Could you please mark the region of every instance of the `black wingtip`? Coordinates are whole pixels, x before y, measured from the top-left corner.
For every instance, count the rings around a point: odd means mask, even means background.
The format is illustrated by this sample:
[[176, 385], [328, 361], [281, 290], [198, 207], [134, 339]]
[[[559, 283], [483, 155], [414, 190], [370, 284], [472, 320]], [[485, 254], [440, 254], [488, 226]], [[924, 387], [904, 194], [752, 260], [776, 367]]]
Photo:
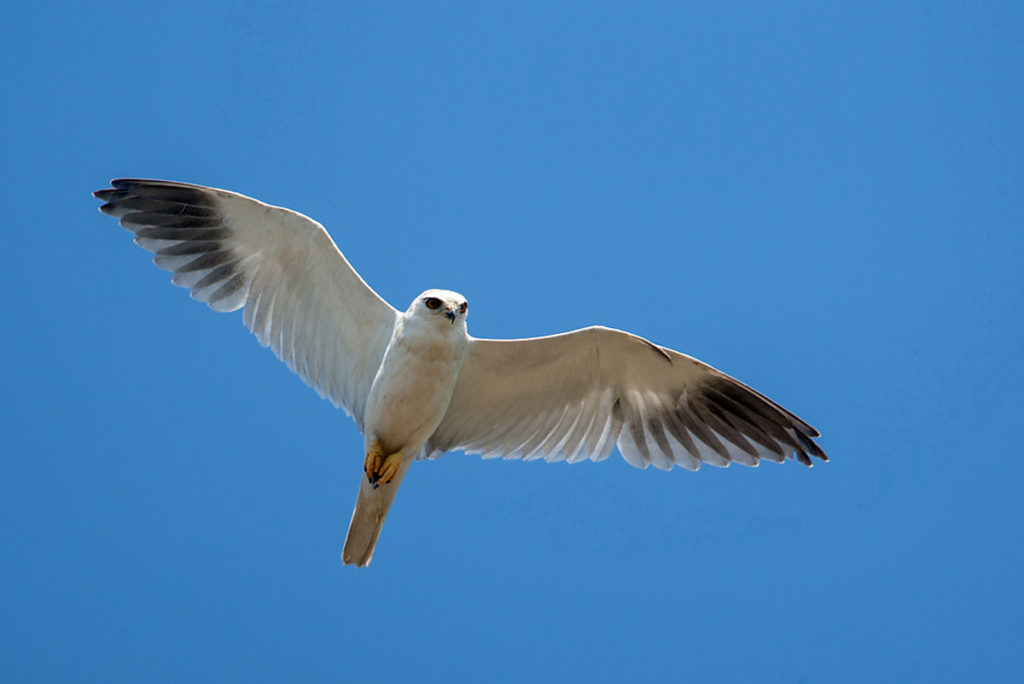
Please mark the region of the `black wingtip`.
[[827, 461], [828, 459], [823, 450], [811, 439], [799, 430], [795, 430], [793, 431], [800, 443], [804, 451], [823, 461]]

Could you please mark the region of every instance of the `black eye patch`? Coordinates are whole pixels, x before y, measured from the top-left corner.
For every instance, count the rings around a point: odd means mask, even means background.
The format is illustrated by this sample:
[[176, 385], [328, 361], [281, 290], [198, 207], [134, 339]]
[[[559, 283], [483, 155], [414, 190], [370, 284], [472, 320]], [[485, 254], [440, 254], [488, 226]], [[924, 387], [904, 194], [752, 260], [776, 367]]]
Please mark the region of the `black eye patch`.
[[464, 302], [460, 305], [459, 312], [465, 314], [468, 308], [468, 303]]

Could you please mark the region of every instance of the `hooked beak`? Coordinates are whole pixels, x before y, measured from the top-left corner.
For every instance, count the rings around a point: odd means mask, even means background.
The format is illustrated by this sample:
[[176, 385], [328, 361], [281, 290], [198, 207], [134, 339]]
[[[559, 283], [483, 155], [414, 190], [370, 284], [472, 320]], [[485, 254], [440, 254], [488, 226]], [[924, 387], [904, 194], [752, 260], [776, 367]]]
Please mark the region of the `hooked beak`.
[[445, 315], [449, 318], [451, 324], [453, 325], [455, 321], [456, 315], [455, 309], [452, 307], [447, 307], [445, 311]]

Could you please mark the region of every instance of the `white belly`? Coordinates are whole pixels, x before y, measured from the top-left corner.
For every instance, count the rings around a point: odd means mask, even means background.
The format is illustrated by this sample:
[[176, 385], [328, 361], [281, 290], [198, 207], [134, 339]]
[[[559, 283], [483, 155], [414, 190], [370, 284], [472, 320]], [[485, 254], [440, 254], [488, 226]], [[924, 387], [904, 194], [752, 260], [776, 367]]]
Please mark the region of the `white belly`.
[[431, 436], [446, 412], [468, 343], [466, 336], [443, 335], [439, 337], [434, 330], [398, 326], [385, 354], [368, 396], [364, 425], [364, 436], [367, 447], [375, 440], [386, 454], [401, 450], [408, 457], [414, 456]]

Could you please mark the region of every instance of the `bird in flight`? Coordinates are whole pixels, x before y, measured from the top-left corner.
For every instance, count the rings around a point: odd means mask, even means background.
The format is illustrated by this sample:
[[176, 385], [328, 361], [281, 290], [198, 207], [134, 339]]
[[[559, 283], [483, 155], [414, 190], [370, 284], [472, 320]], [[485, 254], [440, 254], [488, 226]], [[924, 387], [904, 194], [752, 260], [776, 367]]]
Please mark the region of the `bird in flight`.
[[342, 555], [343, 563], [366, 567], [371, 561], [383, 523], [411, 461], [438, 457], [451, 450], [512, 459], [578, 462], [607, 459], [616, 446], [629, 465], [669, 470], [675, 465], [695, 471], [702, 463], [723, 467], [733, 462], [755, 467], [761, 458], [780, 463], [790, 457], [810, 467], [813, 458], [828, 459], [816, 442], [817, 430], [752, 388], [698, 360], [623, 331], [597, 326], [551, 336], [510, 340], [477, 339], [467, 334], [467, 301], [460, 293], [432, 288], [415, 297], [404, 312], [394, 309], [361, 279], [320, 224], [299, 213], [220, 189], [162, 180], [118, 179], [93, 195], [105, 203], [99, 208], [134, 234], [134, 243], [154, 253], [154, 264], [173, 273], [172, 282], [219, 313], [243, 309], [243, 323], [312, 388], [351, 415], [364, 437], [363, 474]]

